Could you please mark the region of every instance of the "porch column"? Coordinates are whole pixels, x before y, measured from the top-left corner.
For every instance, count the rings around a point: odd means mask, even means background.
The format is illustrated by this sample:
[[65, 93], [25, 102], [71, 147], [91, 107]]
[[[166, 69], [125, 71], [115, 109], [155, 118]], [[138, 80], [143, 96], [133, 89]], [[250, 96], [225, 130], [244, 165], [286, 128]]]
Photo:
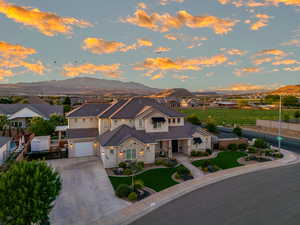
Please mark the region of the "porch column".
[[63, 132], [59, 130], [58, 133], [58, 141], [61, 141], [62, 134], [60, 133]]
[[168, 143], [168, 154], [169, 158], [172, 158], [172, 140], [169, 140]]

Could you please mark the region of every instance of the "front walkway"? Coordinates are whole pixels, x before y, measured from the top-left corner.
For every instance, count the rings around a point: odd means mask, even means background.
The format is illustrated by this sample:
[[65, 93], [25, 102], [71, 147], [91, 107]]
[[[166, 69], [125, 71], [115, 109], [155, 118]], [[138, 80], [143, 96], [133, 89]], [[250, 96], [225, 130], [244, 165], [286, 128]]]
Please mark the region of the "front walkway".
[[196, 178], [201, 177], [205, 175], [202, 170], [201, 170], [193, 165], [191, 163], [188, 157], [182, 154], [175, 154], [177, 155], [173, 155], [177, 160], [179, 163], [180, 164], [181, 164], [190, 170], [193, 177]]
[[120, 199], [115, 196], [112, 186], [99, 158], [97, 157], [87, 157], [85, 158], [62, 159], [56, 160], [49, 160], [48, 163], [58, 171], [61, 176], [63, 183], [62, 190], [50, 215], [51, 225], [78, 225], [87, 224], [92, 221], [99, 218], [128, 206], [130, 203]]

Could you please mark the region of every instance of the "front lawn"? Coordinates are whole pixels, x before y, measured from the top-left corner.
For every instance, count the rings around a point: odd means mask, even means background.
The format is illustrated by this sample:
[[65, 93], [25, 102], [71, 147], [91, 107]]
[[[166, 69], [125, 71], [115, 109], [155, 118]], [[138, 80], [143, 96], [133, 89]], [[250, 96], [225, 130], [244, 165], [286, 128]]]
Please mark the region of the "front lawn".
[[206, 161], [208, 161], [210, 164], [215, 165], [220, 168], [223, 169], [227, 169], [240, 166], [242, 165], [236, 161], [242, 157], [247, 156], [247, 154], [243, 152], [220, 152], [216, 158], [215, 158], [204, 160], [199, 160], [192, 162], [193, 165], [197, 167], [201, 167], [204, 163]]
[[[179, 184], [170, 177], [176, 172], [176, 168], [157, 168], [155, 169], [148, 170], [138, 175], [134, 176], [134, 180], [142, 180], [145, 186], [146, 186], [158, 192], [177, 184]], [[122, 184], [127, 184], [131, 185], [131, 177], [124, 177], [110, 176], [109, 178], [115, 190], [116, 190], [119, 185]]]

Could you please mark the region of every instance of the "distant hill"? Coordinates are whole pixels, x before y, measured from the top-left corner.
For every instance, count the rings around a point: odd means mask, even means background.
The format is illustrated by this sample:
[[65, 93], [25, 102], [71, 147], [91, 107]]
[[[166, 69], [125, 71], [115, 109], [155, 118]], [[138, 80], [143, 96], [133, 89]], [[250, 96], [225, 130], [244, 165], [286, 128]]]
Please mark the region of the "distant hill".
[[281, 87], [276, 90], [271, 92], [271, 94], [284, 95], [289, 95], [300, 96], [300, 85], [289, 85]]
[[173, 88], [175, 89], [170, 89], [164, 90], [156, 94], [149, 96], [152, 97], [158, 98], [173, 97], [192, 97], [194, 96], [191, 92], [186, 89], [182, 88]]
[[114, 94], [130, 94], [147, 95], [159, 92], [159, 89], [152, 88], [139, 83], [133, 82], [125, 82], [114, 80], [99, 79], [93, 78], [83, 77], [81, 78], [74, 78], [63, 80], [54, 80], [48, 81], [27, 83], [5, 84], [0, 84], [0, 95], [53, 95], [76, 94], [88, 95], [91, 94], [107, 94], [105, 95]]

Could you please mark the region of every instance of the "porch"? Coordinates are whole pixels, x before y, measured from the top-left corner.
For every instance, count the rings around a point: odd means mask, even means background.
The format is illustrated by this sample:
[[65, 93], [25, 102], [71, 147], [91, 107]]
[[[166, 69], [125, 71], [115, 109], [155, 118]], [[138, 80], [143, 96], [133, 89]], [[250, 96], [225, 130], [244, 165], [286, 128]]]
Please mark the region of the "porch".
[[158, 157], [162, 157], [160, 156], [171, 158], [173, 158], [173, 154], [180, 154], [189, 155], [190, 153], [191, 140], [189, 139], [171, 139], [169, 140], [159, 140], [155, 146], [155, 156]]

